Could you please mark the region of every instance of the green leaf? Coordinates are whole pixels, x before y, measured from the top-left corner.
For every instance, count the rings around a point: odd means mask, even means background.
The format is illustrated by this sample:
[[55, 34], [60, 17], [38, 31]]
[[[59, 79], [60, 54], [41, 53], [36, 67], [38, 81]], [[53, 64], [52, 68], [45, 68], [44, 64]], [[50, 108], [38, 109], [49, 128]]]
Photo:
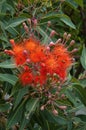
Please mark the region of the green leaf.
[[26, 110], [24, 116], [24, 117], [21, 122], [19, 130], [24, 130], [25, 125], [28, 123], [29, 123], [31, 116], [36, 109], [37, 108], [39, 99], [38, 98], [36, 99], [31, 99], [27, 101], [26, 106]]
[[36, 109], [38, 105], [39, 99], [37, 98], [35, 99], [31, 99], [27, 102], [26, 107], [26, 117], [29, 119], [31, 115], [32, 113], [33, 115], [33, 113]]
[[85, 115], [86, 117], [86, 107], [83, 108], [79, 110], [75, 113], [77, 115], [75, 116], [81, 115]]
[[55, 116], [47, 110], [46, 111], [42, 111], [41, 114], [43, 114], [45, 116], [46, 120], [50, 121], [49, 122], [57, 124], [57, 123], [61, 125], [66, 125], [67, 124], [67, 120], [64, 118], [60, 116]]
[[83, 0], [74, 0], [79, 6], [83, 7]]
[[86, 49], [84, 45], [83, 47], [82, 54], [80, 58], [81, 63], [84, 69], [86, 69]]
[[28, 93], [28, 87], [27, 87], [20, 89], [15, 100], [14, 105], [14, 110], [16, 108], [22, 99], [25, 94]]
[[69, 17], [64, 17], [60, 19], [60, 20], [70, 27], [74, 29], [76, 29], [75, 25], [73, 23]]
[[21, 122], [19, 130], [24, 130], [24, 129], [26, 125], [29, 121], [27, 120], [25, 116], [24, 117]]
[[36, 27], [37, 32], [39, 32], [43, 37], [43, 42], [44, 44], [49, 42], [52, 41], [51, 38], [49, 38], [48, 34], [39, 26]]
[[0, 73], [0, 80], [3, 81], [9, 82], [10, 84], [15, 85], [16, 81], [17, 81], [17, 77], [11, 74], [4, 74]]
[[15, 85], [14, 85], [12, 89], [11, 96], [12, 96], [22, 88], [22, 86], [20, 82], [18, 80]]
[[81, 99], [82, 103], [86, 106], [86, 89], [82, 87], [82, 86], [78, 84], [75, 84], [72, 86], [74, 90], [78, 93], [78, 97]]
[[24, 104], [26, 101], [26, 99], [24, 99], [21, 104], [22, 105], [18, 106], [18, 108], [13, 111], [13, 109], [9, 114], [9, 115], [7, 123], [7, 127], [8, 129], [12, 127], [10, 126], [12, 126], [17, 123], [17, 122], [21, 120], [23, 112]]
[[73, 23], [70, 18], [71, 17], [66, 16], [68, 15], [62, 14], [52, 14], [45, 16], [41, 19], [41, 23], [46, 22], [50, 20], [56, 20], [54, 21], [58, 20], [59, 17], [59, 21], [60, 20], [70, 27], [74, 29], [76, 29], [75, 25]]
[[8, 22], [8, 25], [4, 28], [7, 29], [11, 27], [12, 27], [12, 28], [17, 26], [27, 20], [27, 18], [19, 17], [21, 18], [17, 17], [19, 18], [12, 19], [12, 20]]
[[10, 107], [10, 103], [2, 103], [4, 104], [0, 104], [0, 112], [4, 112], [8, 111]]
[[14, 62], [13, 64], [11, 60], [7, 60], [5, 61], [1, 63], [0, 62], [0, 67], [3, 68], [16, 68], [16, 64]]

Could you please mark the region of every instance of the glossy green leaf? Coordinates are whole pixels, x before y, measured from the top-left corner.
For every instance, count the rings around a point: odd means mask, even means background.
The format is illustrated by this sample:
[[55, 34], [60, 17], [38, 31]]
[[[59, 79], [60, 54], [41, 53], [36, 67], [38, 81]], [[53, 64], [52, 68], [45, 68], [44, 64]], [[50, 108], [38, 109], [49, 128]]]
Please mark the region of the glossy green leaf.
[[14, 110], [16, 108], [22, 99], [25, 94], [28, 93], [28, 87], [25, 87], [19, 90], [16, 98], [14, 104]]
[[44, 111], [40, 113], [43, 114], [45, 116], [46, 120], [47, 120], [52, 123], [56, 123], [55, 124], [57, 123], [61, 125], [66, 125], [67, 124], [67, 120], [64, 118], [58, 115], [59, 116], [54, 116], [53, 114], [48, 111]]
[[74, 0], [79, 6], [83, 7], [83, 0]]
[[29, 119], [31, 115], [36, 109], [38, 105], [39, 101], [39, 99], [38, 98], [34, 98], [33, 100], [33, 98], [29, 100], [28, 101], [26, 105], [26, 117]]
[[4, 104], [0, 104], [0, 112], [5, 112], [9, 110], [10, 108], [10, 103], [2, 103]]
[[77, 92], [79, 97], [84, 105], [86, 106], [86, 89], [81, 86], [82, 85], [76, 84], [72, 86], [75, 91]]
[[60, 19], [60, 20], [70, 27], [74, 29], [76, 29], [75, 25], [73, 23], [69, 17], [64, 17]]
[[71, 17], [66, 16], [68, 15], [62, 14], [51, 14], [42, 18], [41, 23], [46, 22], [50, 20], [58, 20], [59, 19], [60, 20], [70, 27], [74, 29], [76, 29], [75, 25], [73, 23], [70, 18]]
[[7, 60], [5, 61], [0, 63], [0, 67], [3, 68], [16, 68], [16, 64], [14, 62], [13, 64], [11, 60]]
[[28, 122], [29, 124], [28, 118], [27, 120], [25, 116], [24, 116], [21, 121], [20, 127], [19, 130], [24, 130], [25, 127]]
[[12, 96], [19, 91], [22, 87], [21, 83], [19, 81], [18, 80], [15, 85], [13, 87], [11, 92], [11, 96]]
[[17, 81], [17, 77], [15, 75], [9, 74], [4, 74], [0, 73], [0, 80], [3, 81], [8, 82], [13, 85], [15, 85], [15, 84]]
[[84, 45], [83, 47], [82, 54], [80, 58], [81, 63], [84, 69], [86, 69], [86, 49]]
[[8, 25], [4, 28], [7, 29], [11, 27], [12, 27], [12, 28], [17, 26], [27, 20], [27, 18], [19, 17], [21, 18], [16, 18], [8, 22]]
[[11, 111], [8, 118], [7, 127], [8, 129], [12, 127], [10, 126], [12, 126], [17, 123], [17, 122], [22, 120], [23, 111], [24, 105], [24, 104], [26, 101], [26, 99], [22, 101], [22, 102], [18, 107], [18, 108], [13, 111], [14, 110]]

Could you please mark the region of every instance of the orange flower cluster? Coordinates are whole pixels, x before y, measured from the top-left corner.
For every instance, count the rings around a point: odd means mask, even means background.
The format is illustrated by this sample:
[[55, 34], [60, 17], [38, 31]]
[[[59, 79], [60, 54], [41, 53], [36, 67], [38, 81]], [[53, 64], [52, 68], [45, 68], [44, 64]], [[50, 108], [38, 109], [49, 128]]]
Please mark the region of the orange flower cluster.
[[10, 41], [12, 45], [12, 50], [5, 50], [6, 53], [13, 56], [13, 58], [15, 62], [18, 67], [21, 66], [23, 69], [21, 73], [19, 75], [20, 80], [24, 86], [29, 84], [33, 86], [40, 84], [40, 86], [42, 86], [46, 84], [49, 80], [50, 78], [52, 82], [57, 82], [61, 80], [65, 80], [65, 79], [67, 75], [67, 71], [70, 66], [71, 66], [72, 62], [72, 58], [70, 54], [64, 44], [60, 43], [54, 44], [48, 46], [40, 44], [41, 43], [36, 40], [31, 38], [28, 40], [24, 40], [24, 42], [17, 44], [12, 40]]

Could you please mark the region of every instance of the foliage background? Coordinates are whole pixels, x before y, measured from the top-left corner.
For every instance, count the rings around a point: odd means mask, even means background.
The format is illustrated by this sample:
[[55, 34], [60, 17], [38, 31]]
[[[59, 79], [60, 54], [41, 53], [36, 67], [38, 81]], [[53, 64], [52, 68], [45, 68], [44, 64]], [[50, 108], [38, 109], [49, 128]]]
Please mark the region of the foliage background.
[[[0, 0], [0, 130], [18, 130], [16, 129], [23, 130], [57, 130], [55, 129], [62, 130], [86, 130], [86, 47], [86, 1], [84, 0], [42, 0], [44, 1], [38, 0]], [[28, 100], [27, 98], [23, 98], [27, 93], [27, 88], [22, 88], [18, 81], [16, 74], [16, 68], [15, 64], [10, 62], [10, 57], [4, 54], [4, 49], [8, 49], [11, 47], [9, 41], [12, 37], [15, 41], [19, 41], [23, 38], [29, 36], [31, 32], [34, 32], [37, 38], [40, 34], [40, 41], [47, 44], [51, 41], [56, 41], [60, 37], [62, 38], [64, 32], [70, 33], [75, 41], [74, 47], [79, 49], [75, 56], [75, 61], [76, 61], [74, 65], [71, 69], [70, 74], [68, 77], [68, 81], [63, 90], [67, 97], [67, 100], [64, 102], [62, 99], [61, 103], [68, 106], [68, 109], [65, 111], [60, 111], [59, 115], [55, 116], [48, 110], [40, 111], [38, 108], [39, 104], [37, 100]], [[39, 21], [36, 27], [32, 24], [31, 28], [27, 21], [28, 19], [33, 19], [35, 18]], [[26, 34], [22, 24], [24, 21], [30, 29], [30, 33]], [[51, 38], [49, 36], [52, 30], [55, 30], [58, 34]], [[48, 21], [51, 21], [51, 27], [47, 25]], [[27, 116], [24, 115], [28, 115], [28, 119]]]

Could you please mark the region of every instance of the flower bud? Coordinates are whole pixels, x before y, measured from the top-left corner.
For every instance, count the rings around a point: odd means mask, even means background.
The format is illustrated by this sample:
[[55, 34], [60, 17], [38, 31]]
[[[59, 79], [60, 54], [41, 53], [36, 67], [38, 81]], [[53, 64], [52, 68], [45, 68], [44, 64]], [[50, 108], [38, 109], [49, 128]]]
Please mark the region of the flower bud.
[[68, 34], [66, 39], [69, 40], [71, 36], [71, 34]]
[[26, 25], [25, 24], [24, 28], [27, 34], [29, 31], [28, 26]]
[[56, 33], [55, 29], [54, 31], [53, 29], [50, 34], [50, 37], [53, 37]]
[[65, 98], [65, 94], [62, 94], [61, 97], [62, 98], [64, 99]]
[[31, 61], [29, 58], [25, 61], [28, 63], [32, 62]]
[[67, 38], [67, 34], [66, 31], [63, 35], [63, 38], [66, 39]]
[[26, 24], [27, 23], [23, 22], [23, 26], [26, 26]]
[[61, 86], [58, 86], [58, 91], [61, 91]]
[[50, 42], [49, 45], [49, 47], [55, 46], [55, 43], [54, 42]]
[[45, 63], [41, 63], [41, 66], [44, 67], [45, 67]]
[[76, 48], [74, 49], [69, 53], [75, 53], [79, 50]]
[[37, 23], [37, 19], [34, 19], [33, 22], [35, 27], [36, 27], [38, 22]]
[[42, 105], [40, 109], [43, 111], [45, 108], [44, 104], [43, 107]]
[[28, 18], [28, 23], [31, 24], [31, 20], [32, 19]]
[[70, 43], [70, 46], [73, 46], [75, 42], [73, 39]]
[[25, 51], [24, 49], [23, 54], [26, 55], [28, 54], [26, 49]]
[[47, 51], [50, 51], [50, 47], [48, 45], [46, 48]]
[[6, 50], [5, 48], [4, 52], [9, 55], [12, 56], [14, 55], [14, 52], [11, 50]]
[[10, 42], [12, 46], [15, 46], [15, 42], [14, 39], [10, 39]]
[[56, 44], [59, 43], [61, 43], [62, 39], [58, 39], [56, 42]]
[[28, 66], [24, 66], [24, 71], [29, 71], [29, 67]]
[[67, 108], [67, 106], [60, 106], [58, 107], [62, 110], [66, 110]]
[[58, 111], [55, 109], [52, 111], [55, 116], [58, 115]]
[[48, 28], [51, 24], [51, 21], [48, 21], [47, 26], [48, 24]]

